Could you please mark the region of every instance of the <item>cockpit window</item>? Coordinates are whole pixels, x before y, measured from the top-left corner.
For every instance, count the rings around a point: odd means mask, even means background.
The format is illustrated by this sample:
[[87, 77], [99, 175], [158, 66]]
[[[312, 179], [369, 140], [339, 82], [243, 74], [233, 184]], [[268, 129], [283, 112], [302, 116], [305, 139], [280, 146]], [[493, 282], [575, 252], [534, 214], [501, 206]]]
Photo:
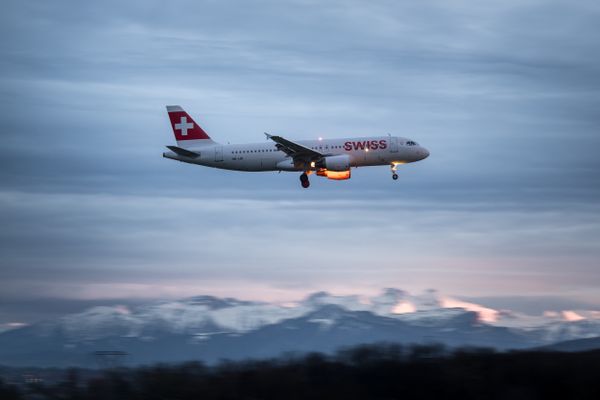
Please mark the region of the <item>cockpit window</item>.
[[416, 146], [417, 144], [416, 142], [412, 141], [407, 141], [406, 144], [408, 146]]

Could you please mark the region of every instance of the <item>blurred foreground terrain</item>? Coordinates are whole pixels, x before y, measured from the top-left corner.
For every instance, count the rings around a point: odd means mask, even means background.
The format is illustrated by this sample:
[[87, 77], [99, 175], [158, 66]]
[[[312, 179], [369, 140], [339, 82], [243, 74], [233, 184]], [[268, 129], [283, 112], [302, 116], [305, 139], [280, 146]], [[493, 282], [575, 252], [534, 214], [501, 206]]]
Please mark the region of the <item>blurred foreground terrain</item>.
[[525, 351], [499, 352], [489, 349], [466, 349], [450, 350], [442, 346], [410, 346], [380, 344], [346, 349], [331, 355], [316, 353], [299, 356], [290, 355], [274, 359], [230, 362], [223, 361], [211, 367], [201, 363], [165, 364], [134, 368], [115, 368], [103, 370], [2, 368], [0, 372], [0, 398], [4, 400], [25, 399], [344, 399], [394, 399], [407, 398], [430, 399], [600, 399], [600, 351], [562, 353], [543, 351]]

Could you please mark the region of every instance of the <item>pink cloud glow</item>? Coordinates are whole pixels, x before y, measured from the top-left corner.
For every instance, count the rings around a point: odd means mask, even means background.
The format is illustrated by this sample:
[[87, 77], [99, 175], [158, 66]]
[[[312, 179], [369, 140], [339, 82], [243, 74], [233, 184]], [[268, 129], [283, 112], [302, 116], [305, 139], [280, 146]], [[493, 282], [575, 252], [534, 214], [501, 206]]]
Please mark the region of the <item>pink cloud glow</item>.
[[442, 306], [446, 308], [461, 308], [465, 309], [469, 311], [477, 312], [481, 321], [488, 322], [494, 322], [498, 319], [499, 311], [477, 304], [463, 301], [449, 297], [443, 297], [442, 300]]

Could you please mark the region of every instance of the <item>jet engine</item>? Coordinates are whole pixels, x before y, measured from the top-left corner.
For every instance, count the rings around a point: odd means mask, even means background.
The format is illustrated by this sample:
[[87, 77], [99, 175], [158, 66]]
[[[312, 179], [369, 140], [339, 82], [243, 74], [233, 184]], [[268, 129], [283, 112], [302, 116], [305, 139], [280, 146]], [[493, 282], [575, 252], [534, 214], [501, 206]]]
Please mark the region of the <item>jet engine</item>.
[[350, 179], [351, 175], [351, 173], [350, 169], [346, 171], [331, 171], [324, 169], [320, 169], [315, 173], [319, 176], [323, 176], [333, 180], [345, 180]]
[[343, 180], [350, 179], [351, 174], [350, 169], [350, 157], [347, 155], [337, 155], [333, 156], [327, 156], [320, 160], [317, 164], [318, 169], [317, 171], [317, 175], [327, 177], [328, 179], [339, 180]]
[[336, 172], [348, 171], [350, 168], [350, 159], [349, 155], [336, 155], [334, 156], [328, 156], [323, 158], [318, 164], [319, 168], [324, 168], [330, 171], [338, 171]]

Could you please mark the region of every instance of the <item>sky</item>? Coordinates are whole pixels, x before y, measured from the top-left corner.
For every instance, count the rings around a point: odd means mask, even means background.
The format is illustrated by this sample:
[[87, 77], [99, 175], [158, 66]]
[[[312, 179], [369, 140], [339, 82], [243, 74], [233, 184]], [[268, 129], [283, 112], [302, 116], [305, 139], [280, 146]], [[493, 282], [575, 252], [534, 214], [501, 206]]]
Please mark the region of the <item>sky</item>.
[[[94, 304], [131, 303], [204, 294], [270, 301], [290, 301], [321, 289], [340, 294], [372, 294], [387, 286], [417, 292], [432, 288], [459, 298], [534, 312], [557, 309], [600, 309], [600, 69], [600, 4], [595, 1], [327, 1], [109, 1], [101, 2], [4, 0], [0, 20], [0, 324], [29, 323]], [[162, 159], [163, 146], [175, 143], [165, 110], [167, 104], [181, 104], [214, 140], [224, 143], [263, 142], [265, 130], [292, 140], [392, 134], [411, 138], [430, 150], [430, 158], [399, 168], [400, 179], [393, 182], [387, 166], [356, 169], [350, 180], [338, 182], [312, 177], [310, 190], [303, 190], [295, 173], [246, 173], [216, 170]]]

